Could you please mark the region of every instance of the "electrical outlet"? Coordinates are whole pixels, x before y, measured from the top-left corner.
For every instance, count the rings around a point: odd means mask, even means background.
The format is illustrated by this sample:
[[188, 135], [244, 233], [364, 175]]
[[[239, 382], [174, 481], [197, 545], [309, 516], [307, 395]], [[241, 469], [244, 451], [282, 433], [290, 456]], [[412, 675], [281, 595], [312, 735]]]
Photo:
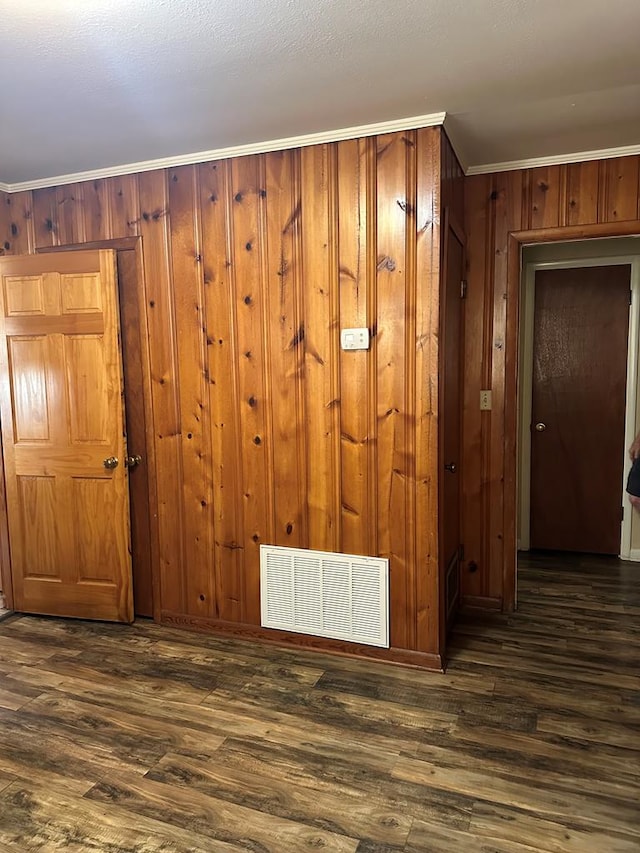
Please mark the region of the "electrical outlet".
[[490, 389], [480, 390], [480, 411], [486, 411], [491, 410], [492, 406], [492, 393]]

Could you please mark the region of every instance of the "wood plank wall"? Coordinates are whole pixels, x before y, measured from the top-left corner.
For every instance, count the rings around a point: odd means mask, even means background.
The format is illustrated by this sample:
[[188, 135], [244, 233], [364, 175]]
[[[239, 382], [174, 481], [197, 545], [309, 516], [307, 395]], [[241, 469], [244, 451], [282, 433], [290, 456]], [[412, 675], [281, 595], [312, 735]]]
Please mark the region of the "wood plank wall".
[[[460, 588], [468, 603], [500, 608], [503, 598], [505, 510], [515, 512], [511, 495], [505, 495], [505, 343], [507, 335], [517, 335], [517, 314], [507, 308], [508, 233], [538, 229], [537, 239], [548, 241], [567, 238], [560, 229], [579, 226], [609, 225], [609, 232], [615, 231], [615, 224], [640, 219], [639, 156], [620, 158], [468, 177], [465, 186], [465, 214], [467, 234], [468, 292], [466, 307], [463, 490], [463, 539], [465, 554]], [[479, 412], [479, 390], [492, 389], [492, 412]]]
[[[41, 247], [140, 235], [143, 244], [155, 438], [161, 610], [163, 620], [196, 626], [259, 626], [259, 544], [270, 543], [390, 557], [391, 643], [393, 648], [439, 656], [437, 541], [437, 390], [441, 129], [420, 130], [6, 195], [0, 210], [0, 244], [6, 252], [28, 253]], [[338, 341], [341, 327], [369, 326], [372, 337], [370, 352], [342, 352]], [[451, 195], [460, 194], [448, 153]]]

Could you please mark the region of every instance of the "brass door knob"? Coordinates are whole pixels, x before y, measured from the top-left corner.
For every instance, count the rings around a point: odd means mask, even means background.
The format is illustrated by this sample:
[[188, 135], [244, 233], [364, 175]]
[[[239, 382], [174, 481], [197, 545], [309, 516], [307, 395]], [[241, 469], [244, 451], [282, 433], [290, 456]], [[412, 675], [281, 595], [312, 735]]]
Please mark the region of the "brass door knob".
[[142, 457], [139, 455], [129, 456], [125, 457], [124, 467], [133, 468], [139, 465], [142, 461]]
[[539, 422], [535, 424], [535, 430], [539, 432], [542, 432], [546, 430], [546, 424], [541, 422]]
[[449, 463], [444, 465], [445, 470], [446, 470], [452, 473], [456, 473], [457, 467], [455, 463]]
[[103, 464], [106, 469], [114, 469], [118, 466], [119, 462], [118, 458], [114, 456], [111, 456], [103, 460]]

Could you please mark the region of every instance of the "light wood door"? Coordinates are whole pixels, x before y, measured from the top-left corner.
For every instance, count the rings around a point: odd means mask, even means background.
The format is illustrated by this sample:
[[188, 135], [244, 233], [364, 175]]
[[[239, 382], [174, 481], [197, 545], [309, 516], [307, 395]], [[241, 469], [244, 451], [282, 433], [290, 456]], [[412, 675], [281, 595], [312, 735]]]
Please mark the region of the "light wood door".
[[[1, 305], [0, 328], [0, 406], [14, 603], [17, 611], [117, 621], [133, 621], [127, 473], [124, 464], [126, 452], [122, 388], [122, 366], [119, 341], [115, 252], [89, 251], [65, 254], [0, 258]], [[118, 460], [116, 468], [104, 467], [110, 456]]]
[[533, 390], [532, 394], [531, 515], [531, 548], [611, 554], [619, 554], [622, 515], [625, 413], [630, 281], [630, 265], [537, 271], [535, 282]]
[[445, 581], [446, 623], [450, 623], [457, 607], [459, 594], [460, 512], [461, 407], [462, 403], [461, 346], [461, 323], [462, 317], [461, 290], [464, 267], [464, 247], [456, 231], [448, 225], [445, 231], [445, 253], [444, 289], [442, 303], [442, 337], [441, 344], [443, 361], [440, 386], [442, 419], [440, 440], [442, 457], [440, 514], [441, 518], [441, 563]]

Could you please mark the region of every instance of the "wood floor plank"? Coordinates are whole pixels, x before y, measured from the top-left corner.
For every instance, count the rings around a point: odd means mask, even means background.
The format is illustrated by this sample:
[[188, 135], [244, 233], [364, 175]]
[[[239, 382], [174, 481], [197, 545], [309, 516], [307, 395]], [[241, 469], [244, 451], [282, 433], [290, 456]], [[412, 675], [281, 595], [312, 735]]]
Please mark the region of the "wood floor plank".
[[0, 769], [0, 792], [16, 781], [18, 780], [13, 774], [5, 772]]
[[334, 781], [330, 784], [307, 773], [293, 762], [286, 762], [286, 752], [281, 763], [271, 760], [267, 763], [253, 760], [247, 768], [231, 767], [217, 754], [214, 761], [205, 761], [172, 754], [165, 756], [145, 777], [167, 785], [183, 787], [238, 805], [359, 840], [365, 837], [379, 843], [404, 847], [413, 819], [399, 809], [392, 810], [371, 793], [369, 786], [354, 787]]
[[508, 840], [489, 841], [479, 837], [474, 831], [454, 830], [426, 821], [415, 821], [405, 849], [405, 853], [463, 853], [519, 853], [541, 853], [543, 848], [535, 847]]
[[[211, 850], [208, 840], [190, 829], [182, 827], [178, 829], [165, 822], [147, 818], [114, 805], [106, 811], [101, 803], [82, 798], [73, 798], [53, 788], [30, 784], [15, 783], [0, 794], [0, 843], [6, 850], [17, 851], [37, 850], [49, 853], [60, 851], [67, 853], [158, 853], [204, 853]], [[214, 853], [246, 853], [246, 849], [217, 839]]]
[[188, 789], [132, 775], [117, 774], [108, 782], [100, 782], [85, 795], [89, 799], [108, 804], [115, 803], [136, 814], [191, 831], [217, 842], [218, 840], [268, 853], [299, 853], [304, 850], [320, 848], [328, 853], [355, 853], [358, 841], [333, 832], [317, 828], [232, 803], [204, 794], [193, 788]]
[[81, 788], [102, 778], [105, 774], [124, 768], [143, 773], [157, 760], [158, 755], [142, 760], [139, 754], [129, 754], [116, 744], [106, 746], [81, 737], [67, 727], [60, 729], [43, 715], [31, 715], [27, 718], [18, 712], [0, 711], [0, 768], [21, 778], [37, 779], [48, 773], [66, 777], [72, 783], [77, 781]]
[[525, 844], [535, 849], [540, 849], [548, 853], [614, 853], [635, 853], [638, 849], [638, 839], [620, 834], [615, 826], [610, 827], [607, 832], [586, 828], [578, 822], [568, 821], [564, 824], [542, 819], [538, 816], [507, 806], [497, 806], [479, 802], [474, 807], [469, 829], [477, 837], [493, 844], [507, 842]]
[[72, 738], [76, 744], [84, 744], [97, 748], [101, 747], [115, 753], [130, 765], [149, 768], [169, 750], [195, 755], [212, 755], [224, 741], [223, 736], [188, 727], [168, 720], [158, 721], [145, 714], [126, 712], [121, 707], [117, 709], [78, 700], [65, 695], [40, 696], [32, 701], [20, 717], [27, 722], [33, 721], [40, 731], [51, 730], [52, 734], [65, 734]]
[[561, 823], [565, 820], [574, 820], [577, 814], [587, 826], [603, 825], [608, 828], [616, 827], [618, 820], [623, 822], [629, 834], [635, 836], [640, 846], [640, 827], [637, 823], [638, 813], [636, 802], [589, 795], [581, 792], [571, 793], [533, 785], [524, 780], [504, 779], [489, 772], [468, 771], [462, 768], [445, 767], [426, 761], [401, 759], [395, 767], [392, 775], [396, 778], [414, 782], [425, 786], [445, 791], [460, 791], [481, 801], [496, 803], [502, 806], [513, 805], [524, 811], [536, 813], [545, 819]]
[[[427, 790], [422, 786], [392, 779], [391, 770], [396, 761], [377, 761], [378, 752], [374, 750], [367, 755], [362, 751], [355, 762], [350, 747], [347, 752], [344, 748], [311, 750], [309, 744], [284, 747], [271, 741], [229, 738], [221, 747], [216, 756], [221, 765], [247, 773], [272, 771], [283, 775], [287, 774], [296, 784], [305, 783], [319, 790], [358, 791], [390, 813], [400, 812], [411, 818], [418, 816], [431, 819], [456, 828], [467, 828], [475, 798], [462, 795]], [[362, 841], [369, 845], [379, 844], [390, 846], [367, 835]]]
[[630, 760], [636, 763], [640, 772], [640, 726], [628, 725], [603, 721], [587, 720], [564, 714], [544, 713], [539, 715], [537, 725], [537, 731], [560, 735], [573, 740], [586, 741], [632, 750], [629, 756]]
[[[637, 741], [634, 749], [623, 752], [615, 746], [611, 747], [600, 742], [570, 739], [563, 736], [541, 732], [539, 728], [534, 733], [524, 733], [507, 730], [501, 731], [469, 724], [464, 720], [452, 731], [451, 737], [459, 742], [453, 748], [480, 756], [486, 754], [525, 768], [532, 766], [540, 770], [550, 767], [557, 772], [564, 772], [570, 777], [581, 779], [585, 776], [611, 781], [622, 780], [633, 788], [640, 782], [640, 745]], [[622, 761], [626, 754], [628, 760]]]
[[[633, 806], [637, 799], [636, 793], [626, 780], [603, 779], [597, 768], [571, 762], [563, 766], [558, 762], [548, 760], [544, 762], [518, 761], [518, 756], [508, 753], [498, 754], [494, 751], [480, 747], [473, 750], [455, 750], [448, 747], [421, 743], [416, 758], [434, 767], [455, 772], [487, 775], [494, 779], [530, 786], [532, 791], [536, 789], [559, 796], [564, 792], [571, 795], [577, 790], [582, 794], [599, 798], [606, 797], [625, 806]], [[398, 773], [399, 762], [394, 771]], [[580, 780], [577, 788], [576, 779]]]

